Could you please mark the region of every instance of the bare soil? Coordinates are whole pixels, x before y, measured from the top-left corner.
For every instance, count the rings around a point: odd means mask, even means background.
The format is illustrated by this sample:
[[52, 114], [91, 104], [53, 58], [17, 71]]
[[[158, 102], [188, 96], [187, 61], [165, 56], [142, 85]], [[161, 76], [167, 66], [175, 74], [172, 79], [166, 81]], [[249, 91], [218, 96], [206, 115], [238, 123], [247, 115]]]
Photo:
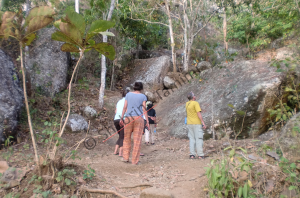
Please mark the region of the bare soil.
[[[113, 154], [118, 135], [117, 134], [103, 144], [103, 140], [110, 136], [114, 131], [113, 119], [115, 106], [121, 95], [119, 91], [106, 91], [105, 96], [105, 111], [98, 109], [98, 88], [96, 82], [98, 80], [91, 77], [87, 84], [78, 84], [72, 86], [71, 109], [72, 113], [77, 113], [81, 114], [84, 107], [88, 105], [96, 109], [99, 115], [97, 118], [90, 120], [90, 128], [87, 137], [95, 137], [97, 144], [92, 150], [88, 150], [82, 143], [78, 148], [77, 158], [64, 162], [65, 166], [73, 165], [76, 172], [74, 179], [78, 184], [89, 188], [107, 190], [113, 190], [127, 197], [138, 198], [142, 190], [151, 186], [164, 189], [171, 192], [175, 198], [196, 198], [206, 197], [205, 187], [207, 183], [204, 167], [208, 166], [211, 158], [203, 159], [189, 159], [189, 144], [188, 140], [182, 139], [177, 139], [168, 135], [167, 128], [163, 128], [158, 123], [155, 145], [148, 146], [144, 144], [144, 135], [141, 152], [145, 155], [140, 157], [140, 165], [127, 164], [121, 161], [121, 157]], [[34, 155], [33, 149], [26, 119], [19, 126], [20, 131], [21, 143], [14, 145], [11, 150], [6, 149], [0, 150], [0, 160], [8, 161], [11, 167], [28, 167], [32, 169], [21, 182], [21, 185], [9, 190], [0, 189], [0, 198], [11, 192], [20, 192], [22, 198], [30, 197], [36, 186], [27, 184], [36, 173], [34, 170], [35, 164], [33, 159]], [[31, 105], [32, 109], [37, 109], [37, 113], [33, 115], [34, 131], [40, 135], [45, 128], [44, 121], [59, 122], [61, 118], [62, 112], [67, 110], [67, 93], [63, 92], [54, 100], [48, 99], [44, 97], [33, 95], [35, 100]], [[78, 142], [86, 137], [86, 133], [64, 133], [63, 138], [66, 142], [62, 144], [59, 150], [59, 155], [63, 155], [70, 156], [68, 150]], [[78, 183], [78, 179], [83, 177], [83, 170], [88, 169], [88, 165], [95, 170], [96, 176], [90, 181]], [[47, 148], [40, 138], [37, 140], [39, 154], [43, 156], [47, 153]], [[87, 193], [92, 197], [103, 197], [105, 196], [98, 193]], [[111, 195], [106, 194], [105, 197], [116, 197]], [[27, 188], [25, 193], [24, 188]]]

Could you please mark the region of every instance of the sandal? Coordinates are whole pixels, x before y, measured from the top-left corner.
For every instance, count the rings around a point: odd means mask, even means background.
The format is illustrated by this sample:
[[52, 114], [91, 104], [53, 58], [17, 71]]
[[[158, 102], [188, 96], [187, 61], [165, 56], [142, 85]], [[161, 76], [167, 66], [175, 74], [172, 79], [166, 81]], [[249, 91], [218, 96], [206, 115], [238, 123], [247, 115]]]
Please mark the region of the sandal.
[[203, 159], [207, 158], [207, 156], [198, 156], [198, 159]]
[[116, 153], [113, 154], [115, 155], [119, 155], [119, 153], [114, 154]]
[[140, 153], [140, 156], [144, 156], [144, 154]]
[[195, 156], [194, 155], [190, 155], [190, 159], [195, 159]]
[[151, 143], [151, 145], [154, 145], [156, 143]]

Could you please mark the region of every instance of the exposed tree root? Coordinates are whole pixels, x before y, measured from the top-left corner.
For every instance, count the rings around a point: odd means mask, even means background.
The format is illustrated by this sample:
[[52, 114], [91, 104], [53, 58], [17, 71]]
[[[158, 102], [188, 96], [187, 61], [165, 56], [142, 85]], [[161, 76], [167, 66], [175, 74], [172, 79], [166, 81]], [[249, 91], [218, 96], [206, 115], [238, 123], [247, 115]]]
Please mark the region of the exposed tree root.
[[93, 193], [98, 193], [109, 194], [113, 194], [120, 197], [121, 198], [128, 198], [114, 191], [106, 190], [95, 189], [81, 188], [80, 190]]

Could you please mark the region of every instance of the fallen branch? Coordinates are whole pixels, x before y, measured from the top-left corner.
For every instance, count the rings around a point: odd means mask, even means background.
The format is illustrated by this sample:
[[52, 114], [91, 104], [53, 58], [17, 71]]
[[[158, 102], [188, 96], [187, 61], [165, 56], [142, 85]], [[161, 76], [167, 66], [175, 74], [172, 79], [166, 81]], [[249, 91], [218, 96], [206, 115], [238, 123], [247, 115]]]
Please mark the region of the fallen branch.
[[93, 189], [84, 188], [80, 188], [80, 190], [93, 193], [98, 193], [109, 194], [113, 194], [122, 198], [128, 198], [114, 191], [108, 190]]
[[132, 186], [128, 186], [120, 187], [121, 188], [131, 188], [142, 187], [146, 186], [153, 187], [153, 185], [149, 184], [139, 184], [137, 185]]

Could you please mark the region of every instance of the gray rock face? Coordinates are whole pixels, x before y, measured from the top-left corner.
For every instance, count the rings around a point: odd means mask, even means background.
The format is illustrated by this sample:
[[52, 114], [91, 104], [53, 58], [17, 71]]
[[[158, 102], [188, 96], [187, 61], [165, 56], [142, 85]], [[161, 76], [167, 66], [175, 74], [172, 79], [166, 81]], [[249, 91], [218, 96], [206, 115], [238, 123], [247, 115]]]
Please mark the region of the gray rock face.
[[168, 76], [165, 76], [164, 81], [164, 86], [169, 89], [175, 88], [176, 87], [175, 82], [173, 79]]
[[0, 143], [3, 143], [8, 136], [15, 135], [15, 129], [17, 125], [18, 121], [18, 116], [20, 112], [21, 108], [23, 104], [23, 91], [20, 86], [20, 82], [18, 78], [17, 74], [14, 69], [14, 65], [10, 58], [1, 50], [0, 51], [0, 108]]
[[[206, 133], [211, 135], [214, 125], [214, 130], [218, 136], [226, 133], [239, 132], [242, 128], [241, 136], [257, 136], [266, 130], [268, 114], [267, 109], [272, 108], [275, 99], [274, 95], [278, 92], [280, 86], [284, 80], [284, 73], [276, 72], [274, 67], [270, 67], [268, 62], [251, 60], [253, 61], [235, 61], [228, 64], [224, 63], [219, 67], [215, 67], [200, 73], [200, 79], [194, 77], [191, 83], [187, 83], [161, 102], [157, 107], [157, 114], [162, 118], [161, 123], [167, 126], [172, 134], [178, 137], [187, 138], [187, 131], [184, 122], [186, 115], [185, 104], [187, 101], [187, 95], [190, 91], [194, 92], [196, 99], [200, 104], [204, 121], [207, 126]], [[237, 113], [237, 111], [242, 111], [246, 112], [245, 118]], [[228, 104], [234, 105], [234, 109], [228, 106]]]
[[147, 91], [144, 93], [147, 97], [148, 101], [156, 102], [157, 100], [156, 96], [151, 92]]
[[147, 188], [143, 190], [140, 196], [140, 198], [172, 198], [174, 197], [171, 192], [161, 189], [157, 189], [159, 188], [151, 187], [153, 188]]
[[88, 129], [88, 124], [84, 117], [80, 116], [82, 115], [76, 114], [72, 114], [71, 116], [70, 114], [68, 121], [67, 120], [66, 130], [70, 132], [80, 132]]
[[134, 84], [134, 82], [138, 81], [143, 83], [144, 88], [145, 92], [147, 90], [152, 90], [163, 89], [163, 81], [168, 71], [171, 61], [170, 57], [166, 56], [162, 56], [157, 58], [143, 59], [136, 59], [134, 62], [135, 66], [134, 73], [132, 73], [130, 82], [129, 83], [129, 84], [132, 88]]
[[51, 40], [51, 34], [55, 32], [55, 27], [51, 28], [45, 28], [39, 31], [38, 32], [38, 38], [30, 49], [29, 55], [25, 57], [27, 71], [28, 71], [30, 75], [31, 85], [32, 89], [41, 94], [53, 97], [57, 93], [64, 89], [67, 84], [67, 78], [68, 62], [67, 53], [60, 50], [61, 46], [64, 43], [60, 42]]
[[89, 118], [93, 118], [97, 116], [97, 111], [91, 107], [90, 106], [86, 106], [83, 111], [84, 115]]
[[298, 113], [291, 118], [283, 128], [280, 133], [279, 137], [279, 141], [284, 154], [286, 155], [285, 157], [290, 160], [293, 161], [300, 160], [300, 147], [299, 143], [300, 139], [300, 113]]

